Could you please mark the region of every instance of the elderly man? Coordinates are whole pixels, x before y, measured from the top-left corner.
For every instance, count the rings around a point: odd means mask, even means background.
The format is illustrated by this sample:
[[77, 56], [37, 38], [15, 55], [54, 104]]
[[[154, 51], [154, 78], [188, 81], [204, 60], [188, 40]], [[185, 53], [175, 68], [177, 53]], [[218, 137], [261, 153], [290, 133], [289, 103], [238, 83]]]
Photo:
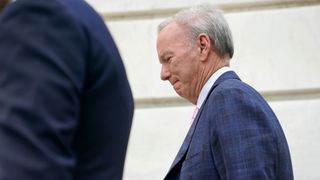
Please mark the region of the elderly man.
[[180, 12], [166, 20], [159, 25], [159, 32], [157, 42], [157, 50], [160, 62], [162, 66], [161, 73], [161, 80], [169, 80], [177, 94], [195, 104], [199, 110], [187, 135], [165, 179], [195, 179], [200, 180], [207, 179], [216, 180], [220, 179], [251, 180], [269, 179], [288, 180], [293, 179], [293, 174], [289, 150], [284, 133], [275, 114], [260, 94], [250, 86], [241, 81], [234, 71], [229, 68], [230, 60], [233, 55], [233, 46], [232, 37], [228, 25], [221, 12], [210, 5], [201, 5]]

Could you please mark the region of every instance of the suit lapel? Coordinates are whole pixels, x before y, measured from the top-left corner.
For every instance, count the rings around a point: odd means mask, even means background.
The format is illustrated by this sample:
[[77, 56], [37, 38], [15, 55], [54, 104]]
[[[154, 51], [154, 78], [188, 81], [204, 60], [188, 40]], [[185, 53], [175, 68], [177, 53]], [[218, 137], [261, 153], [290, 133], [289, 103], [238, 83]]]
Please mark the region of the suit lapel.
[[229, 79], [236, 79], [240, 80], [240, 79], [236, 74], [235, 72], [231, 71], [229, 71], [220, 76], [214, 84], [211, 89], [209, 93], [206, 98], [206, 99], [196, 116], [193, 123], [192, 124], [182, 145], [176, 157], [171, 166], [168, 175], [167, 173], [167, 177], [171, 171], [179, 162], [184, 160], [184, 156], [186, 155], [188, 149], [197, 125], [202, 112], [203, 107], [212, 91], [222, 82]]
[[202, 109], [201, 107], [198, 112], [188, 132], [186, 137], [185, 138], [183, 143], [176, 157], [171, 166], [169, 171], [171, 171], [172, 168], [177, 165], [179, 161], [183, 160], [185, 158], [183, 158], [187, 151], [189, 147], [191, 141], [198, 122], [198, 120], [200, 116]]

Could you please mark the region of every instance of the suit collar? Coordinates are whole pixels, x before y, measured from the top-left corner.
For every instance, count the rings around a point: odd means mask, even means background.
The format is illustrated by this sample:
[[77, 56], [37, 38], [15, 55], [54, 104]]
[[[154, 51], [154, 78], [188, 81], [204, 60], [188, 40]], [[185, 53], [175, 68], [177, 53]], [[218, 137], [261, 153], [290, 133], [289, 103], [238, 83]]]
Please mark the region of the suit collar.
[[216, 80], [211, 89], [203, 104], [199, 110], [199, 111], [196, 116], [193, 123], [190, 128], [184, 140], [183, 144], [182, 144], [178, 153], [174, 161], [171, 166], [169, 171], [166, 177], [170, 174], [175, 167], [176, 166], [183, 161], [186, 155], [188, 148], [189, 150], [190, 143], [192, 139], [202, 111], [203, 110], [203, 106], [205, 106], [207, 100], [213, 90], [222, 82], [229, 79], [236, 79], [240, 80], [240, 79], [234, 71], [228, 71], [223, 74]]
[[213, 89], [222, 82], [229, 79], [235, 79], [240, 80], [239, 76], [233, 71], [228, 71], [230, 72], [227, 72], [220, 76], [214, 84], [211, 90]]

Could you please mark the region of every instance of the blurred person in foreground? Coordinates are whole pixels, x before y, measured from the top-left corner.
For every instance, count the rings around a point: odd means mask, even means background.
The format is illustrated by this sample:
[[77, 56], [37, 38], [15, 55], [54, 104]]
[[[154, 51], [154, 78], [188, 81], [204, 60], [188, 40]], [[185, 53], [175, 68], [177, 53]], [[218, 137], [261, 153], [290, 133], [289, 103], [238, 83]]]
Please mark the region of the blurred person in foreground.
[[227, 23], [221, 11], [206, 3], [180, 12], [161, 23], [158, 28], [157, 50], [159, 59], [162, 66], [161, 71], [161, 79], [170, 82], [177, 94], [196, 105], [198, 111], [186, 137], [165, 179], [172, 180], [180, 179], [185, 180], [193, 179], [202, 180], [206, 179], [215, 180], [225, 179], [234, 180], [293, 180], [293, 175], [290, 154], [284, 133], [275, 114], [260, 94], [251, 87], [243, 82], [229, 66], [234, 51], [231, 33]]
[[122, 61], [112, 38], [103, 21], [95, 11], [82, 0], [17, 0], [4, 8], [0, 15], [0, 180], [7, 180], [103, 180], [122, 180], [123, 169], [128, 139], [131, 127], [133, 112], [133, 99]]

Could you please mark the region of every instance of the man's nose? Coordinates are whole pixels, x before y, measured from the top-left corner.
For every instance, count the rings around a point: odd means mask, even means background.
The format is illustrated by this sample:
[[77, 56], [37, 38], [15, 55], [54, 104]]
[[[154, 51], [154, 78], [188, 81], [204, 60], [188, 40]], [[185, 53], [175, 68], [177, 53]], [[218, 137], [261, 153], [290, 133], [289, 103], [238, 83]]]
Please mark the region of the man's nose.
[[162, 65], [161, 69], [161, 73], [160, 74], [161, 80], [166, 81], [164, 80], [168, 80], [170, 76], [170, 72], [167, 66], [163, 65]]

